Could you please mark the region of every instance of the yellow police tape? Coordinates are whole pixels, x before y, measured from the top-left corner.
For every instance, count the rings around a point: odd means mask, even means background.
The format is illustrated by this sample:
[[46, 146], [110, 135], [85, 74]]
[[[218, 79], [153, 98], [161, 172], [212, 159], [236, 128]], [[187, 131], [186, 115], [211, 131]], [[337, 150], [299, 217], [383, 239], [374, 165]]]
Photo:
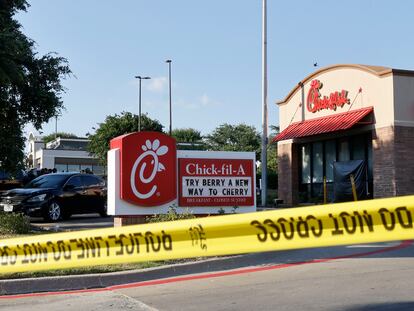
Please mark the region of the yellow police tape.
[[363, 243], [413, 239], [414, 196], [402, 197], [336, 204], [234, 215], [200, 218], [188, 220], [73, 232], [59, 233], [11, 239], [0, 241], [0, 273], [17, 272], [122, 263], [245, 253]]

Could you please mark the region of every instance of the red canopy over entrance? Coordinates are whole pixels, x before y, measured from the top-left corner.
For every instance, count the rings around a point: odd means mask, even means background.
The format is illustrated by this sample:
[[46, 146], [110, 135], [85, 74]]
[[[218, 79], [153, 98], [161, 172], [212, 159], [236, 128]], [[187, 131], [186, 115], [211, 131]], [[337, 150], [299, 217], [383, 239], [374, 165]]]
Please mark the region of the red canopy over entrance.
[[[368, 115], [373, 112], [373, 107], [367, 107], [365, 108], [359, 109], [337, 114], [329, 116], [312, 119], [294, 123], [290, 125], [273, 139], [273, 142], [295, 138], [303, 137], [332, 132], [344, 130], [348, 129], [360, 123], [361, 120]], [[372, 124], [372, 121], [368, 122]]]

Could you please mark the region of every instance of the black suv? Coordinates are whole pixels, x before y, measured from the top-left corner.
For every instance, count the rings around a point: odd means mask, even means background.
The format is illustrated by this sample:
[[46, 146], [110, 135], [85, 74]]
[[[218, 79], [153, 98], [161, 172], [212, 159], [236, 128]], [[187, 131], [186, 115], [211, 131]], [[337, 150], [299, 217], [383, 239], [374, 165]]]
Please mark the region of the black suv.
[[107, 215], [107, 208], [106, 185], [104, 180], [92, 174], [66, 173], [53, 173], [40, 176], [28, 183], [24, 188], [14, 189], [5, 192], [0, 199], [0, 211], [9, 212], [20, 212], [33, 217], [43, 217], [49, 221], [56, 221], [62, 218], [67, 219], [73, 214], [98, 213], [104, 217]]

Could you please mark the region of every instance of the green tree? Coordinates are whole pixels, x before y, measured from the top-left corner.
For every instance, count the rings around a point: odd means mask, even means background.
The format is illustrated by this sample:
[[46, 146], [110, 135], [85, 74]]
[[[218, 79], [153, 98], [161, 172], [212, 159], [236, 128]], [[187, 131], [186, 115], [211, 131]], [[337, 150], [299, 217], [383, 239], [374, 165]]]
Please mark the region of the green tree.
[[[267, 166], [268, 188], [271, 189], [277, 189], [278, 177], [278, 166], [277, 159], [278, 161], [277, 150], [277, 142], [272, 142], [273, 138], [279, 133], [279, 127], [277, 126], [272, 126], [271, 124], [270, 128], [271, 132], [268, 138], [267, 157]], [[258, 176], [261, 177], [261, 166], [258, 171]]]
[[176, 140], [177, 142], [194, 143], [201, 142], [202, 138], [201, 132], [195, 129], [191, 128], [183, 128], [179, 129], [175, 129], [172, 131], [172, 135]]
[[42, 124], [59, 113], [63, 107], [61, 95], [65, 90], [61, 84], [61, 79], [70, 74], [70, 70], [65, 59], [52, 54], [40, 56], [36, 53], [34, 46], [35, 42], [24, 35], [21, 31], [21, 25], [13, 18], [18, 11], [26, 11], [29, 5], [25, 0], [2, 0], [0, 4], [0, 134], [0, 169], [12, 172], [23, 166], [23, 158], [24, 140], [22, 128], [28, 123], [32, 123], [36, 129], [40, 129]]
[[176, 140], [178, 144], [178, 149], [183, 150], [205, 150], [205, 145], [203, 141], [203, 138], [200, 131], [197, 130], [192, 128], [183, 128], [181, 129], [175, 129], [172, 131], [172, 135]]
[[267, 156], [268, 171], [273, 174], [277, 174], [277, 169], [278, 171], [277, 164], [277, 142], [272, 142], [273, 138], [277, 135], [279, 134], [280, 130], [279, 131], [279, 126], [275, 126], [271, 125], [270, 128], [271, 132], [269, 136], [269, 140]]
[[[122, 112], [121, 115], [116, 114], [112, 116], [107, 116], [104, 122], [100, 123], [94, 134], [89, 136], [90, 142], [87, 149], [98, 158], [102, 164], [106, 165], [107, 154], [109, 147], [110, 140], [121, 135], [138, 131], [138, 116], [128, 112]], [[162, 132], [163, 127], [158, 120], [153, 120], [144, 114], [141, 117], [141, 131], [153, 131]]]
[[60, 132], [56, 132], [58, 133], [55, 133], [44, 136], [43, 137], [42, 139], [45, 144], [55, 139], [55, 137], [66, 138], [78, 138], [78, 136], [72, 133]]
[[206, 137], [206, 141], [208, 148], [212, 150], [235, 151], [252, 151], [256, 152], [256, 156], [260, 156], [260, 136], [255, 127], [244, 124], [234, 125], [224, 124], [217, 127], [211, 134]]

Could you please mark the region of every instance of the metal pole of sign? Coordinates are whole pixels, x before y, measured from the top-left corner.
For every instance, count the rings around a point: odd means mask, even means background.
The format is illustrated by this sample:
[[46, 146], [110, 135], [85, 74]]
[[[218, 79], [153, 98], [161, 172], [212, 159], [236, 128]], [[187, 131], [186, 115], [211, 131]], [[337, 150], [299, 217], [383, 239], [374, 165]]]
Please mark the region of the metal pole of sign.
[[262, 105], [263, 103], [262, 112], [262, 152], [261, 157], [262, 179], [261, 200], [262, 206], [266, 206], [267, 194], [267, 144], [268, 140], [267, 133], [268, 122], [267, 103], [267, 0], [262, 0]]
[[140, 76], [139, 79], [139, 106], [138, 123], [138, 132], [142, 131], [141, 130], [141, 80], [142, 80]]
[[170, 120], [169, 129], [169, 134], [171, 137], [172, 131], [172, 105], [171, 88], [171, 66], [172, 60], [166, 60], [166, 63], [168, 63], [169, 69], [169, 122]]
[[144, 79], [151, 79], [151, 78], [147, 76], [145, 77], [139, 76], [135, 76], [135, 78], [139, 79], [139, 106], [138, 123], [138, 132], [142, 131], [141, 130], [141, 80]]

